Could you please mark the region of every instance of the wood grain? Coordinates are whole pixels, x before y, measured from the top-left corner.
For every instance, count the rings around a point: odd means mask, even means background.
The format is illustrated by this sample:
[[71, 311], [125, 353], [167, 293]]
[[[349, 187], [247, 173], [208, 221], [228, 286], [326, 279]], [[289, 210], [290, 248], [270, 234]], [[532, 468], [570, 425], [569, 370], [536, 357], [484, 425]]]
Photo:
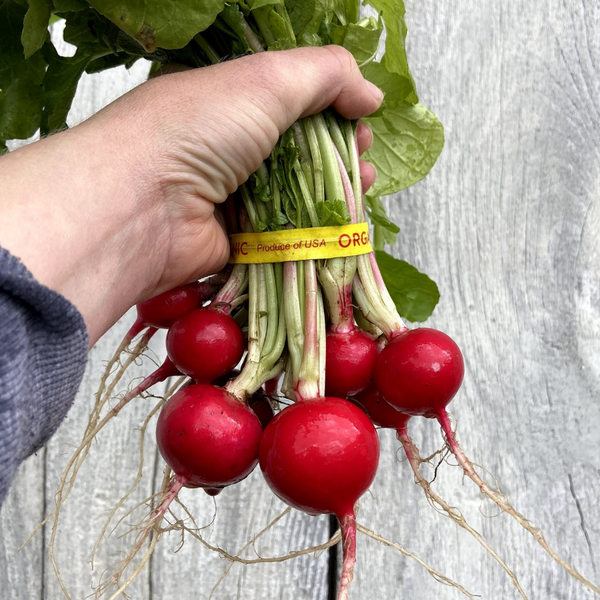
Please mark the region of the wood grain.
[[[600, 404], [597, 399], [600, 380], [600, 82], [600, 5], [590, 0], [492, 3], [475, 0], [407, 2], [409, 59], [424, 103], [434, 110], [446, 127], [446, 149], [427, 180], [389, 200], [390, 213], [402, 229], [395, 253], [429, 274], [439, 285], [443, 297], [430, 324], [451, 334], [463, 348], [467, 369], [464, 387], [450, 407], [466, 454], [489, 471], [516, 507], [543, 529], [550, 544], [596, 584], [600, 583]], [[414, 483], [391, 432], [382, 432], [382, 465], [371, 491], [361, 502], [359, 519], [364, 525], [399, 543], [483, 598], [495, 600], [520, 597], [504, 573], [469, 535], [432, 509]], [[88, 371], [74, 409], [44, 453], [25, 462], [0, 516], [0, 589], [2, 598], [57, 600], [61, 595], [47, 557], [48, 531], [17, 556], [14, 550], [51, 504], [57, 481], [71, 445], [80, 434], [103, 363], [131, 320], [130, 315], [103, 339], [91, 353]], [[136, 475], [139, 426], [147, 408], [141, 401], [129, 407], [99, 440], [65, 509], [58, 556], [74, 598], [84, 598], [103, 569], [119, 558], [130, 542], [110, 538], [92, 572], [86, 561], [103, 516]], [[484, 499], [449, 458], [437, 471], [433, 488], [464, 514], [514, 570], [530, 599], [540, 600], [581, 600], [594, 596], [562, 572], [523, 530]], [[134, 599], [206, 599], [227, 563], [192, 540], [176, 553], [179, 539], [172, 533], [159, 546], [150, 566], [130, 591]], [[327, 554], [281, 564], [234, 567], [213, 598], [327, 600]], [[352, 598], [462, 598], [457, 591], [434, 582], [419, 565], [360, 535], [358, 563]], [[216, 521], [202, 532], [209, 541], [234, 553], [283, 509], [256, 475], [218, 497]], [[291, 512], [255, 545], [259, 555], [274, 555], [326, 540], [328, 521]], [[143, 79], [142, 66], [131, 74], [121, 70], [85, 79], [78, 93], [73, 122], [84, 118]], [[146, 446], [147, 468], [135, 500], [142, 501], [155, 490], [163, 469], [149, 434]], [[411, 424], [411, 434], [426, 456], [442, 446], [438, 424], [420, 419]], [[185, 491], [183, 500], [202, 525], [212, 521], [214, 505], [207, 496]], [[135, 373], [148, 372], [148, 362]]]

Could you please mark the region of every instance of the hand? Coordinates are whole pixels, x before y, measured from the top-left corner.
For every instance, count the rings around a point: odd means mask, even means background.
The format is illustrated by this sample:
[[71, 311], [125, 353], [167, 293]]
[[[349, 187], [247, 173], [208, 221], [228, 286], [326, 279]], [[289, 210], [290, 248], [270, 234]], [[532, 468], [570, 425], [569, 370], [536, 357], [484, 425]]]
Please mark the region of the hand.
[[[225, 264], [229, 253], [227, 238], [214, 208], [251, 175], [268, 155], [279, 137], [296, 119], [322, 110], [331, 105], [346, 118], [360, 118], [378, 109], [382, 93], [362, 78], [352, 56], [341, 48], [333, 46], [258, 54], [198, 70], [169, 74], [141, 85], [77, 127], [0, 158], [0, 244], [21, 259], [39, 281], [68, 297], [83, 312], [92, 344], [133, 304], [183, 283], [217, 271]], [[368, 128], [359, 129], [359, 147], [363, 152], [372, 141]], [[374, 168], [363, 164], [364, 182], [369, 185], [374, 181]]]

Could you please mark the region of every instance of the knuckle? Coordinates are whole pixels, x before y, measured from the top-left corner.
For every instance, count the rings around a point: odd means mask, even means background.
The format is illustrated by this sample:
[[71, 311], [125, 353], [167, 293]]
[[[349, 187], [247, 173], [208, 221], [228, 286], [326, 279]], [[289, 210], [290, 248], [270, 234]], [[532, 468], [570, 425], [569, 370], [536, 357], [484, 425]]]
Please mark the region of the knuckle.
[[325, 49], [329, 51], [338, 62], [343, 71], [348, 73], [352, 73], [358, 69], [358, 66], [354, 57], [351, 52], [341, 46], [335, 45], [324, 46]]

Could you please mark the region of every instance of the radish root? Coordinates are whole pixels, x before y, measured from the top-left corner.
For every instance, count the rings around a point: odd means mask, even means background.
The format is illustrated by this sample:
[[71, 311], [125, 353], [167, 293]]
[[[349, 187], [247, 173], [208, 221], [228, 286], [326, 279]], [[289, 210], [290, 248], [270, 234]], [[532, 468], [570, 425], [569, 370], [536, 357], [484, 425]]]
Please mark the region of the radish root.
[[413, 559], [426, 569], [433, 578], [440, 583], [456, 588], [467, 597], [472, 600], [477, 596], [469, 592], [463, 587], [449, 578], [443, 575], [428, 565], [421, 559], [398, 544], [391, 541], [373, 532], [357, 522], [356, 527], [359, 532], [385, 545], [395, 549], [405, 556]]
[[186, 528], [187, 532], [203, 544], [208, 549], [218, 553], [224, 558], [230, 561], [247, 565], [254, 564], [283, 562], [292, 559], [305, 555], [320, 552], [338, 543], [341, 539], [341, 532], [338, 530], [327, 542], [301, 550], [292, 551], [286, 555], [275, 557], [261, 557], [254, 559], [244, 559], [237, 555], [232, 555], [221, 548], [213, 545], [208, 542], [197, 532]]
[[[98, 586], [94, 597], [98, 598], [105, 594], [109, 588], [115, 586], [119, 587], [108, 600], [114, 600], [124, 592], [135, 579], [152, 555], [162, 532], [160, 526], [166, 512], [169, 506], [185, 482], [179, 476], [171, 477], [171, 469], [167, 468], [164, 474], [159, 497], [159, 503], [148, 519], [144, 528], [137, 538], [134, 546], [126, 558], [122, 561], [120, 566], [116, 572]], [[152, 536], [147, 550], [139, 563], [125, 582], [121, 583], [124, 572], [140, 550], [151, 532]]]
[[439, 413], [438, 418], [447, 441], [448, 445], [465, 473], [479, 488], [481, 492], [495, 502], [499, 508], [514, 518], [523, 528], [527, 530], [542, 547], [567, 573], [600, 596], [600, 589], [584, 577], [571, 565], [562, 559], [547, 543], [541, 530], [515, 509], [504, 495], [493, 490], [479, 476], [470, 460], [467, 458], [457, 440], [455, 433], [452, 429], [449, 416], [445, 410]]
[[353, 513], [342, 518], [340, 522], [340, 526], [342, 534], [343, 548], [343, 561], [342, 570], [338, 592], [337, 600], [348, 600], [349, 596], [350, 585], [354, 576], [354, 569], [356, 561], [356, 518]]
[[522, 589], [518, 580], [514, 573], [488, 544], [479, 532], [470, 526], [462, 514], [456, 507], [452, 507], [432, 490], [430, 484], [420, 471], [420, 465], [424, 462], [428, 462], [427, 459], [421, 459], [418, 449], [410, 437], [406, 432], [398, 431], [398, 439], [402, 444], [414, 475], [415, 481], [423, 490], [429, 502], [434, 509], [442, 514], [444, 514], [461, 527], [470, 533], [498, 563], [505, 571], [523, 599], [528, 600], [527, 596]]
[[116, 505], [114, 506], [106, 520], [93, 548], [90, 558], [90, 562], [93, 569], [94, 559], [100, 544], [112, 520], [117, 512], [135, 490], [141, 481], [144, 463], [144, 444], [146, 431], [150, 421], [166, 402], [177, 390], [183, 382], [185, 378], [179, 378], [167, 391], [163, 399], [162, 397], [145, 419], [140, 430], [140, 444], [139, 448], [140, 454], [140, 460], [137, 475], [131, 487]]
[[[291, 507], [288, 507], [244, 545], [236, 555], [236, 558], [240, 557], [242, 553], [255, 543], [261, 536], [272, 528], [278, 521], [291, 512]], [[212, 589], [208, 600], [211, 600], [215, 592], [224, 579], [226, 578], [235, 562], [231, 561]]]

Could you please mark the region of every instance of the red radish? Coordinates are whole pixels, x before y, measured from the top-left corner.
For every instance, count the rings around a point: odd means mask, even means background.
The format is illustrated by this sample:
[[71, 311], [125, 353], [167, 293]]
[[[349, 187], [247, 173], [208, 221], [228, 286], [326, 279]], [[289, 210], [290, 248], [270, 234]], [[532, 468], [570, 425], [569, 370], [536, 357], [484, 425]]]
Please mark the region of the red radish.
[[260, 446], [260, 465], [266, 480], [273, 491], [284, 501], [294, 507], [310, 514], [335, 514], [339, 521], [343, 533], [344, 563], [338, 600], [346, 599], [356, 557], [356, 528], [354, 505], [371, 484], [375, 476], [379, 459], [379, 441], [372, 423], [362, 410], [348, 401], [332, 397], [302, 400], [282, 410], [265, 429]]
[[375, 371], [375, 380], [377, 387], [387, 401], [395, 408], [409, 415], [420, 415], [431, 418], [436, 418], [445, 411], [445, 407], [452, 399], [460, 387], [464, 373], [464, 362], [459, 348], [451, 338], [442, 332], [427, 327], [403, 332], [388, 343], [379, 355]]
[[192, 487], [221, 487], [241, 481], [253, 470], [258, 461], [258, 451], [262, 428], [257, 416], [242, 402], [220, 388], [205, 384], [195, 384], [179, 391], [163, 407], [157, 423], [157, 443], [162, 456], [179, 478]]
[[166, 343], [168, 356], [180, 371], [199, 381], [210, 382], [230, 372], [242, 358], [245, 344], [242, 330], [232, 317], [226, 313], [206, 308], [191, 312], [174, 323], [168, 331]]
[[281, 374], [265, 382], [264, 386], [264, 390], [267, 395], [272, 396], [276, 395], [278, 392], [279, 383], [281, 378]]
[[[263, 428], [265, 428], [274, 416], [273, 408], [269, 399], [263, 390], [259, 388], [248, 400], [248, 405], [257, 416], [259, 419]], [[218, 378], [213, 381], [212, 384], [219, 387], [225, 387], [226, 384], [240, 375], [240, 371], [236, 369], [226, 375]]]
[[137, 318], [128, 335], [132, 338], [145, 327], [168, 328], [177, 320], [186, 314], [200, 307], [202, 302], [208, 299], [216, 292], [216, 287], [207, 282], [200, 282], [196, 281], [170, 290], [136, 305]]
[[260, 389], [248, 400], [249, 406], [258, 418], [264, 430], [274, 417], [274, 412], [270, 401], [266, 394]]
[[355, 328], [348, 332], [328, 331], [326, 341], [326, 384], [325, 391], [327, 395], [344, 398], [362, 391], [367, 387], [373, 376], [378, 355], [377, 341], [360, 329]]
[[[464, 373], [463, 357], [456, 343], [444, 333], [428, 328], [405, 331], [392, 339], [379, 355], [375, 375], [376, 386], [387, 401], [395, 408], [410, 415], [420, 415], [430, 418], [437, 418], [444, 432], [448, 445], [465, 473], [479, 488], [481, 492], [495, 502], [498, 507], [510, 515], [531, 534], [553, 559], [573, 577], [600, 595], [600, 589], [585, 578], [571, 565], [565, 561], [550, 547], [539, 529], [513, 507], [504, 495], [492, 489], [479, 475], [463, 451], [452, 428], [446, 408], [460, 387]], [[414, 445], [408, 436], [399, 433], [399, 439], [403, 444], [413, 470], [416, 458]]]
[[368, 388], [353, 398], [367, 413], [375, 425], [384, 428], [394, 429], [399, 432], [406, 432], [407, 424], [411, 417], [393, 408], [383, 397], [375, 385], [371, 384]]
[[420, 465], [423, 461], [417, 448], [408, 434], [407, 425], [411, 417], [396, 410], [385, 400], [373, 383], [365, 390], [353, 398], [367, 413], [375, 425], [385, 429], [396, 429], [398, 439], [402, 444], [407, 458], [415, 478], [415, 483], [421, 487], [430, 503], [440, 509], [458, 525], [470, 533], [491, 555], [506, 572], [523, 598], [527, 598], [514, 574], [506, 564], [477, 531], [470, 526], [460, 512], [449, 504], [432, 490], [430, 483], [420, 472]]

